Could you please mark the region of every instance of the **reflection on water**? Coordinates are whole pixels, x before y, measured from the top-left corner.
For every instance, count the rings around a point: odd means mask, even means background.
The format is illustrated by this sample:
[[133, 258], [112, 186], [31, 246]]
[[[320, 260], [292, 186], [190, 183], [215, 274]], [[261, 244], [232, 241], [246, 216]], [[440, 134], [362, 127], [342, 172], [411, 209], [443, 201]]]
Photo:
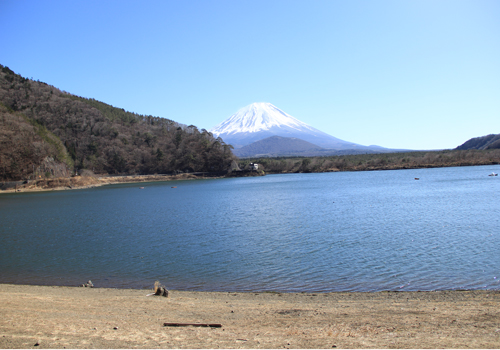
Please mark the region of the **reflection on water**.
[[273, 175], [262, 177], [140, 184], [120, 185], [74, 191], [0, 195], [0, 282], [11, 283], [78, 285], [90, 279], [98, 286], [141, 288], [150, 287], [156, 278], [172, 289], [246, 291], [356, 291], [466, 289], [498, 289], [500, 277], [499, 227], [500, 221], [499, 178], [486, 176], [493, 171], [498, 172], [498, 166], [387, 171]]

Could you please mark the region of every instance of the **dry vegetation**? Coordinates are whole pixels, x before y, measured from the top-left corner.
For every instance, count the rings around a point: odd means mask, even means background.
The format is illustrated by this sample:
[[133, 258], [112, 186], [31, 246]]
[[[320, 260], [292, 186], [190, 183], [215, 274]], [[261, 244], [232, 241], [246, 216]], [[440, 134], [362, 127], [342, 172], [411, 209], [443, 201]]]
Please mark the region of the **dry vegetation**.
[[253, 158], [240, 160], [239, 166], [243, 168], [250, 163], [258, 163], [268, 173], [324, 172], [347, 171], [386, 170], [462, 166], [500, 164], [500, 149], [490, 149], [486, 150], [455, 150], [439, 151], [417, 152], [393, 153], [371, 154], [336, 156], [328, 157], [319, 157], [259, 158], [257, 159]]

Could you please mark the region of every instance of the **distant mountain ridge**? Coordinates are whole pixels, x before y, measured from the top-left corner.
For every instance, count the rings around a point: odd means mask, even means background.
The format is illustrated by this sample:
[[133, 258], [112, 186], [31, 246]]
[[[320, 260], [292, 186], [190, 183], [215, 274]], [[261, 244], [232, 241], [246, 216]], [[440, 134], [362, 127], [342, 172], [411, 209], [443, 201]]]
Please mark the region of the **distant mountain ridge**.
[[472, 138], [456, 148], [458, 150], [464, 150], [475, 149], [479, 150], [492, 149], [500, 149], [500, 134], [492, 134], [484, 136]]
[[296, 138], [290, 138], [278, 136], [272, 136], [255, 142], [238, 149], [234, 149], [232, 153], [241, 158], [268, 157], [306, 157], [329, 156], [335, 156], [361, 154], [378, 153], [395, 152], [401, 150], [390, 150], [375, 146], [372, 150], [360, 149], [350, 149], [336, 150], [323, 148], [306, 141]]
[[310, 154], [316, 154], [325, 149], [306, 141], [295, 138], [289, 138], [278, 136], [272, 136], [255, 142], [238, 149], [233, 150], [234, 154], [239, 157], [268, 156], [285, 155], [294, 156], [301, 155], [306, 156]]

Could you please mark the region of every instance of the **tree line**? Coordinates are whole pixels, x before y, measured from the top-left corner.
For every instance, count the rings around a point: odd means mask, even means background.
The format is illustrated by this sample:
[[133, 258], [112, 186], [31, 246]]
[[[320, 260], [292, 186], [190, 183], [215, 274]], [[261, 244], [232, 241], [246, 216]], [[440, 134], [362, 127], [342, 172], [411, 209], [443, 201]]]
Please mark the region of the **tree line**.
[[260, 169], [264, 169], [266, 173], [297, 173], [320, 172], [349, 171], [386, 170], [427, 168], [438, 167], [482, 165], [500, 164], [500, 149], [490, 149], [486, 150], [456, 150], [434, 151], [423, 151], [395, 153], [365, 154], [319, 157], [287, 157], [265, 158], [250, 158], [239, 160], [238, 164], [240, 168], [245, 168], [251, 163], [258, 163]]

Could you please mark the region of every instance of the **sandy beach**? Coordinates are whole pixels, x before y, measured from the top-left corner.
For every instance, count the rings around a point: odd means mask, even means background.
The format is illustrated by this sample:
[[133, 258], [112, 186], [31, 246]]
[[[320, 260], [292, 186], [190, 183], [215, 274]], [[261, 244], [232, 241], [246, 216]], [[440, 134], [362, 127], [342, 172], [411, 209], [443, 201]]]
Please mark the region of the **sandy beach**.
[[85, 189], [109, 185], [129, 183], [136, 183], [172, 181], [204, 179], [211, 178], [209, 179], [217, 178], [217, 176], [204, 176], [185, 173], [186, 174], [170, 175], [137, 175], [115, 176], [109, 176], [97, 177], [99, 176], [85, 177], [79, 176], [67, 178], [55, 178], [38, 180], [35, 182], [30, 182], [5, 190], [0, 190], [0, 194], [5, 193], [32, 192], [60, 191], [65, 190]]
[[[500, 348], [500, 291], [383, 292], [371, 293], [243, 293], [170, 291], [169, 297], [149, 296], [150, 290], [11, 285], [3, 284], [0, 288], [0, 348], [7, 348], [401, 348]], [[220, 328], [186, 326], [178, 327], [164, 326], [164, 323], [208, 323], [222, 324]]]

